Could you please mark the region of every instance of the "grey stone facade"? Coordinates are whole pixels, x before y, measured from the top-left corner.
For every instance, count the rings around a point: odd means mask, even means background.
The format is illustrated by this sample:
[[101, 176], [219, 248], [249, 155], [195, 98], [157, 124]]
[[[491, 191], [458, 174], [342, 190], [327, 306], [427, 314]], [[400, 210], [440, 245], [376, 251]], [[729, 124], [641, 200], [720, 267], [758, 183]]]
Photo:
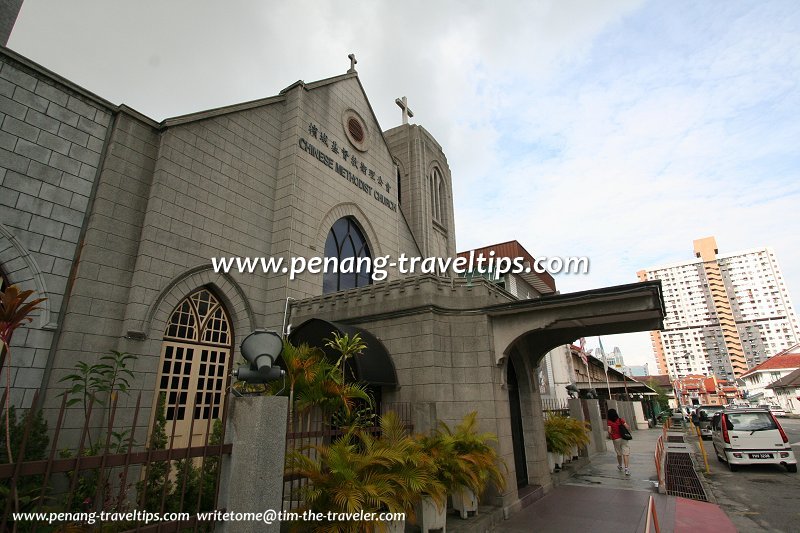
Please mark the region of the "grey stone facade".
[[[414, 215], [416, 235], [406, 222], [410, 207], [401, 208], [394, 157], [376, 120], [356, 72], [312, 83], [297, 82], [270, 98], [156, 122], [127, 107], [110, 104], [11, 51], [3, 50], [0, 72], [0, 185], [0, 266], [10, 279], [48, 298], [35, 324], [15, 334], [12, 364], [14, 403], [30, 406], [33, 392], [43, 390], [45, 406], [55, 407], [62, 379], [78, 361], [93, 361], [114, 349], [136, 354], [136, 388], [153, 391], [160, 366], [161, 344], [168, 318], [182, 299], [198, 288], [207, 287], [222, 301], [233, 328], [234, 346], [254, 327], [281, 329], [287, 298], [300, 299], [322, 294], [322, 274], [302, 273], [292, 280], [284, 273], [213, 273], [211, 257], [279, 257], [283, 258], [323, 256], [325, 240], [333, 223], [344, 216], [357, 220], [374, 256], [420, 256], [419, 242], [428, 242], [424, 217]], [[450, 173], [440, 146], [427, 134], [426, 155], [449, 180]], [[455, 252], [450, 192], [445, 197], [449, 222], [436, 221], [436, 231], [450, 236], [444, 249]], [[419, 209], [424, 209], [425, 175], [406, 176], [406, 191], [420, 190]], [[344, 121], [357, 116], [365, 131], [363, 142], [352, 143]], [[398, 279], [399, 271], [389, 268], [389, 279]], [[147, 407], [153, 400], [152, 391], [142, 400]]]
[[[49, 298], [34, 322], [13, 336], [13, 403], [27, 407], [38, 389], [48, 417], [53, 418], [64, 387], [62, 380], [79, 361], [94, 362], [113, 349], [135, 355], [133, 390], [142, 390], [142, 404], [149, 413], [156, 396], [168, 321], [182, 301], [199, 289], [207, 289], [221, 303], [230, 324], [229, 368], [243, 338], [257, 327], [281, 331], [290, 306], [294, 323], [313, 317], [358, 324], [374, 333], [387, 347], [398, 376], [398, 390], [384, 390], [386, 401], [411, 402], [418, 431], [432, 428], [438, 419], [455, 424], [472, 409], [478, 412], [482, 429], [498, 435], [498, 451], [511, 468], [509, 489], [494, 500], [508, 509], [519, 507], [513, 464], [524, 461], [528, 483], [550, 486], [535, 368], [547, 351], [583, 336], [659, 328], [663, 317], [659, 283], [523, 301], [486, 281], [433, 276], [404, 276], [390, 265], [386, 281], [351, 290], [323, 295], [323, 274], [305, 272], [292, 279], [284, 272], [213, 272], [211, 258], [261, 257], [282, 259], [324, 257], [327, 237], [335, 221], [348, 216], [362, 232], [373, 257], [455, 257], [455, 236], [451, 174], [442, 147], [420, 126], [406, 124], [383, 133], [355, 71], [313, 83], [296, 82], [273, 97], [156, 122], [127, 107], [112, 105], [6, 49], [0, 51], [0, 266], [10, 280]], [[507, 381], [512, 364], [517, 376], [521, 423], [512, 428]], [[58, 443], [77, 442], [84, 417], [75, 406]], [[131, 425], [136, 397], [122, 394], [116, 421]], [[137, 442], [145, 442], [149, 419], [141, 415], [134, 429]]]
[[[292, 318], [297, 324], [311, 318], [346, 321], [367, 329], [378, 337], [392, 356], [400, 386], [396, 391], [383, 391], [384, 401], [406, 402], [425, 407], [414, 421], [415, 429], [424, 431], [434, 428], [438, 419], [452, 426], [458, 424], [466, 413], [477, 411], [481, 430], [498, 436], [498, 451], [509, 470], [507, 491], [497, 497], [496, 505], [509, 506], [517, 501], [509, 403], [506, 376], [508, 362], [504, 356], [499, 365], [493, 339], [492, 317], [486, 312], [475, 311], [515, 300], [505, 291], [487, 280], [448, 279], [431, 276], [418, 276], [340, 294], [310, 298], [299, 302]], [[534, 376], [535, 364], [533, 359], [512, 354], [518, 374], [529, 483], [549, 487], [550, 483], [541, 415], [542, 406]]]
[[63, 314], [63, 303], [75, 259], [79, 252], [78, 244], [89, 210], [112, 116], [110, 104], [87, 92], [56, 77], [22, 58], [5, 51], [0, 57], [0, 215], [0, 263], [9, 281], [47, 298], [31, 325], [16, 332], [12, 340], [13, 355], [11, 373], [13, 403], [25, 406], [30, 405], [33, 393], [41, 387], [49, 361], [54, 337]]

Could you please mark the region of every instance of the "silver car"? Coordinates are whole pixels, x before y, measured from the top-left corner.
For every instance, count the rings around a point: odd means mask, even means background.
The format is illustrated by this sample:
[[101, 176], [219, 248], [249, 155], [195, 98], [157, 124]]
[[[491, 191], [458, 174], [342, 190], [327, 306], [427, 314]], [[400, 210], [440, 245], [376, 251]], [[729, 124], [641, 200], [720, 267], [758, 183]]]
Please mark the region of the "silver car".
[[711, 439], [712, 437], [711, 422], [715, 414], [723, 411], [726, 407], [719, 405], [701, 405], [696, 408], [699, 418], [698, 427], [700, 430], [700, 434], [703, 439]]

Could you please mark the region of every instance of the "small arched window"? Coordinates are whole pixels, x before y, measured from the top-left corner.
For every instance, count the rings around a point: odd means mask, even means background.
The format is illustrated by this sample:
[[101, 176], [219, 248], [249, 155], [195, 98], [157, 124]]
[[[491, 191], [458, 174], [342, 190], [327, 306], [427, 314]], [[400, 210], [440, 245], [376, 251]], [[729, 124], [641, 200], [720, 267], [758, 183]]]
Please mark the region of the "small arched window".
[[[352, 217], [345, 217], [336, 221], [329, 232], [325, 244], [325, 272], [323, 278], [323, 294], [365, 286], [372, 283], [370, 267], [372, 259], [370, 249], [362, 232]], [[330, 258], [336, 258], [337, 268], [330, 268], [329, 264]]]
[[401, 192], [402, 194], [401, 174], [399, 165], [395, 161], [394, 166], [396, 180], [396, 184], [397, 196], [398, 204], [402, 203]]
[[444, 189], [442, 175], [438, 168], [434, 168], [429, 180], [431, 208], [432, 218], [437, 221], [441, 222], [443, 219], [443, 193]]

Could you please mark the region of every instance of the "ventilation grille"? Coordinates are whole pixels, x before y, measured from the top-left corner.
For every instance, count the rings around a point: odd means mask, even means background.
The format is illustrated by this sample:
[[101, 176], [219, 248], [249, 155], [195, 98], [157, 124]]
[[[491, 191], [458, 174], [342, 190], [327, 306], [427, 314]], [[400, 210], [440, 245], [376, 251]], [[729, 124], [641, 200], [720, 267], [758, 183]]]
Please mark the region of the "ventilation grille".
[[352, 138], [358, 143], [363, 143], [365, 138], [364, 129], [361, 123], [355, 118], [351, 117], [348, 121], [348, 130]]

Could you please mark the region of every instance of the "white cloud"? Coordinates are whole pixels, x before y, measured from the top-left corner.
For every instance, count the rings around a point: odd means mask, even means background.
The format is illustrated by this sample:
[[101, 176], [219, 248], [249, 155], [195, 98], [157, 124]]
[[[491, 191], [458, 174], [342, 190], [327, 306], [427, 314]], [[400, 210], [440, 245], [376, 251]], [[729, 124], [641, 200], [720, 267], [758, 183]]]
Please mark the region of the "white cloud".
[[[416, 119], [442, 143], [453, 172], [459, 249], [516, 238], [535, 254], [591, 256], [591, 275], [559, 279], [561, 290], [575, 290], [634, 281], [637, 269], [691, 257], [692, 239], [714, 234], [723, 252], [772, 244], [797, 302], [800, 289], [800, 254], [795, 243], [799, 228], [792, 215], [800, 195], [796, 146], [800, 135], [798, 77], [800, 70], [800, 6], [780, 0], [755, 4], [564, 1], [434, 2], [231, 1], [52, 2], [27, 0], [9, 44], [13, 48], [115, 103], [125, 103], [157, 119], [271, 95], [300, 78], [309, 81], [343, 73], [348, 67], [347, 53], [356, 52], [359, 73], [383, 129], [400, 124], [394, 98], [406, 95]], [[640, 334], [636, 351], [650, 352], [648, 336]]]

